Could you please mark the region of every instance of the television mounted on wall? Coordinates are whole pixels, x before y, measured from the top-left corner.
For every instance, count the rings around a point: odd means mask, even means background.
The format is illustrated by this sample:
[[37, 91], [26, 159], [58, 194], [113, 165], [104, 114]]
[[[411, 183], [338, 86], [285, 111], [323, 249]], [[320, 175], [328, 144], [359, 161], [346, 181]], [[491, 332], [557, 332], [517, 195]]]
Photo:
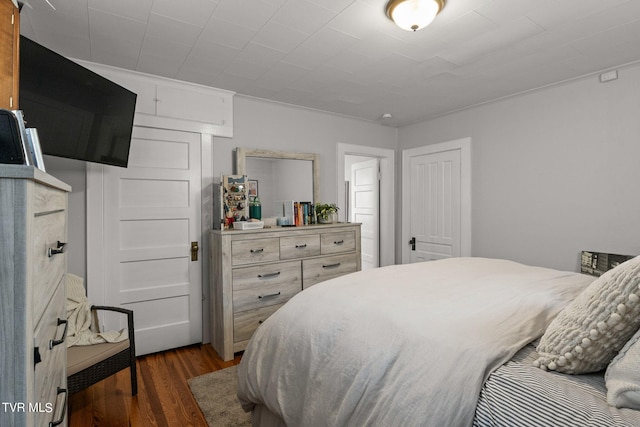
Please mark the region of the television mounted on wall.
[[27, 127], [37, 129], [43, 154], [123, 167], [127, 167], [135, 110], [136, 94], [35, 42], [21, 35], [20, 40], [20, 94], [19, 105], [23, 113]]

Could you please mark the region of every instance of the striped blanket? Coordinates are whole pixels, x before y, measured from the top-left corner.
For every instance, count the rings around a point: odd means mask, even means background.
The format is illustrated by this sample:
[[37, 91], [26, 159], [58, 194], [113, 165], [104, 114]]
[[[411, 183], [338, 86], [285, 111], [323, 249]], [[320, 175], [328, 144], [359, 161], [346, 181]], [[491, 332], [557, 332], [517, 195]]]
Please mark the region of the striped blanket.
[[640, 412], [628, 409], [619, 409], [608, 405], [606, 399], [606, 389], [603, 373], [572, 375], [549, 372], [533, 367], [532, 363], [537, 357], [534, 345], [527, 345], [514, 358], [491, 374], [488, 381], [484, 384], [476, 410], [473, 427], [507, 427], [530, 426], [561, 427], [640, 427]]

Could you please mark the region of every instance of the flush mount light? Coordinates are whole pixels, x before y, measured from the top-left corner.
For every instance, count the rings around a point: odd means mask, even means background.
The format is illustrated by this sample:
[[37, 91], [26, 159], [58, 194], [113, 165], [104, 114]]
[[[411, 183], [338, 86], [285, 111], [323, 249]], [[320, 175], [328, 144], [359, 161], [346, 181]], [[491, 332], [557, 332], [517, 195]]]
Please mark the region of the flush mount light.
[[445, 0], [390, 0], [386, 7], [386, 14], [392, 20], [401, 28], [408, 31], [416, 31], [425, 27], [431, 23], [435, 17], [444, 7]]

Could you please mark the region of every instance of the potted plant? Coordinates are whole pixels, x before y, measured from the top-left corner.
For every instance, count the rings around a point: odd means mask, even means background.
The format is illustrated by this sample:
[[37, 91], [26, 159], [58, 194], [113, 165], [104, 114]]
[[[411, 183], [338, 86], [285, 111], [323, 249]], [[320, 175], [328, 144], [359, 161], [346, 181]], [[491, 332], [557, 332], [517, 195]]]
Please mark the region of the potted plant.
[[336, 222], [337, 218], [337, 212], [339, 208], [335, 203], [329, 204], [325, 204], [319, 203], [315, 205], [315, 210], [317, 218], [319, 223], [331, 223]]

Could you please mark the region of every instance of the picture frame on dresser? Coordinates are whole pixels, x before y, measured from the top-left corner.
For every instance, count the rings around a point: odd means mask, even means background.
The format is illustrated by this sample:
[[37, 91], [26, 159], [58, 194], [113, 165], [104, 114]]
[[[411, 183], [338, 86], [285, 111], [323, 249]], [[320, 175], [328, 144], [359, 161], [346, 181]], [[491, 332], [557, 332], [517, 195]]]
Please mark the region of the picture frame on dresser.
[[26, 128], [26, 140], [28, 144], [28, 151], [30, 151], [33, 163], [33, 165], [44, 172], [46, 172], [43, 155], [40, 143], [38, 132], [36, 128]]
[[253, 179], [249, 179], [248, 182], [248, 196], [251, 197], [258, 197], [258, 180]]

